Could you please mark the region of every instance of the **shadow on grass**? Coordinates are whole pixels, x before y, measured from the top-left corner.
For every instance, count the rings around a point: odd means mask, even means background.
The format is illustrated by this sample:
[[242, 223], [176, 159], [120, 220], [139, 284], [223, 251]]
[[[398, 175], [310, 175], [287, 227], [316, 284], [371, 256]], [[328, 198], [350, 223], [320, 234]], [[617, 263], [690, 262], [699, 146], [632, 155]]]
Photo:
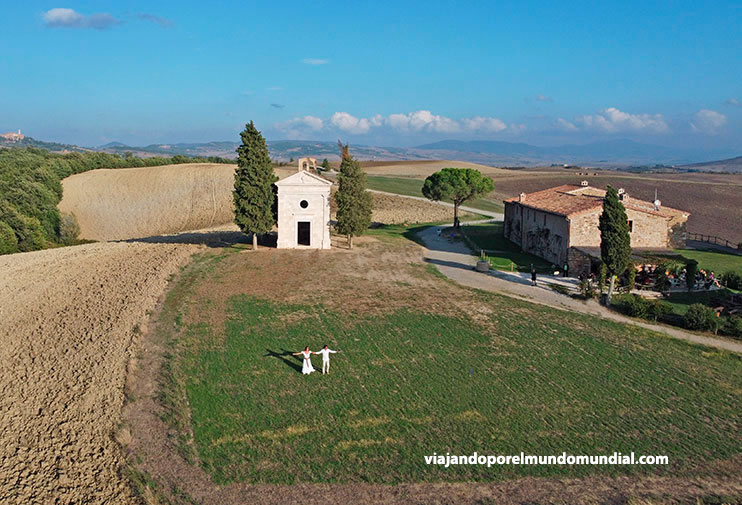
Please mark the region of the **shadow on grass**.
[[[267, 349], [266, 350], [267, 354], [264, 355], [264, 357], [271, 357], [278, 358], [288, 366], [301, 373], [302, 369], [301, 363], [301, 359], [295, 356], [293, 356], [291, 352], [281, 348], [281, 353]], [[298, 359], [299, 363], [296, 362]]]
[[425, 257], [423, 261], [429, 264], [440, 266], [444, 266], [449, 267], [458, 268], [471, 271], [475, 269], [473, 265], [457, 262], [429, 258]]

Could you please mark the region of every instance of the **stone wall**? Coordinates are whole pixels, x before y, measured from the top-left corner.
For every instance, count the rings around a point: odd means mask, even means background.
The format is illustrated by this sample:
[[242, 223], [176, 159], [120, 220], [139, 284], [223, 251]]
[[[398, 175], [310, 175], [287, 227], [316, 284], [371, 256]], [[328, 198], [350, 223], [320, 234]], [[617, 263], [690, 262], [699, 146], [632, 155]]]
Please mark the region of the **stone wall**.
[[505, 209], [504, 236], [508, 239], [521, 246], [522, 250], [543, 258], [557, 265], [562, 265], [567, 259], [567, 249], [569, 242], [569, 223], [564, 217], [522, 206], [514, 202], [506, 202]]
[[572, 277], [576, 277], [582, 275], [589, 275], [591, 272], [593, 258], [591, 256], [571, 246], [568, 250], [568, 259], [569, 275]]
[[[626, 209], [627, 216], [632, 226], [632, 231], [630, 232], [632, 248], [660, 248], [673, 247], [673, 235], [682, 235], [682, 230], [673, 232], [670, 228], [670, 220], [666, 217], [630, 209]], [[599, 208], [592, 211], [570, 217], [571, 226], [570, 231], [570, 246], [600, 247], [599, 217], [603, 209]], [[678, 217], [676, 225], [682, 228], [684, 223], [684, 218]], [[679, 243], [681, 239], [676, 237], [674, 243]]]

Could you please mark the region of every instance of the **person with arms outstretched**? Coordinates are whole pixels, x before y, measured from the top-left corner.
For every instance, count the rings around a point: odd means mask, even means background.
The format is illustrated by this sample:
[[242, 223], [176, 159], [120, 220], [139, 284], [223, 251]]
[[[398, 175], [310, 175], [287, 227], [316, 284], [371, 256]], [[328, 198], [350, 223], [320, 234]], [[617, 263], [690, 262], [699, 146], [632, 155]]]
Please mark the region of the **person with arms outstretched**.
[[303, 357], [302, 374], [307, 375], [315, 371], [311, 363], [311, 359], [310, 358], [311, 354], [319, 354], [309, 350], [309, 346], [306, 346], [303, 352], [291, 353], [297, 356], [301, 355]]
[[322, 374], [329, 374], [330, 364], [330, 359], [328, 355], [339, 352], [334, 350], [329, 349], [326, 344], [321, 351], [314, 353], [322, 355]]

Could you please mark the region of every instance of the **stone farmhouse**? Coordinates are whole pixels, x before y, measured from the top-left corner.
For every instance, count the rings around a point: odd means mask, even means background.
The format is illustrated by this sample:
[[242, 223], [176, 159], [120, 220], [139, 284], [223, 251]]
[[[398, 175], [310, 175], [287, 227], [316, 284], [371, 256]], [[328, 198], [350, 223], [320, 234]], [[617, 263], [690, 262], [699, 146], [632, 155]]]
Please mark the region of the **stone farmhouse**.
[[[600, 257], [600, 242], [599, 219], [606, 190], [590, 187], [586, 180], [579, 185], [565, 185], [528, 194], [521, 193], [518, 197], [505, 200], [504, 223], [504, 236], [520, 246], [522, 250], [540, 257], [560, 267], [567, 263], [571, 276], [589, 272], [595, 259]], [[631, 198], [623, 189], [619, 189], [619, 196], [625, 208], [629, 222], [632, 249], [649, 250], [660, 250], [683, 246], [689, 213], [663, 206], [659, 200], [652, 202]]]
[[277, 198], [278, 204], [278, 229], [277, 248], [297, 248], [330, 249], [331, 245], [330, 236], [330, 195], [332, 183], [324, 178], [307, 170], [313, 162], [316, 169], [316, 161], [312, 158], [303, 158], [298, 161], [298, 172], [276, 182], [278, 190]]

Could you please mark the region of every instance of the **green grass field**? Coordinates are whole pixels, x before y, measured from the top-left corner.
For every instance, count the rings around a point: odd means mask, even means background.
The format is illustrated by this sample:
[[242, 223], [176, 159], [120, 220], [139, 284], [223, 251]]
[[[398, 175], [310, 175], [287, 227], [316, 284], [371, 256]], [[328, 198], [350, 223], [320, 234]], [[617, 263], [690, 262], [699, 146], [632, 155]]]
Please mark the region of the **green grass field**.
[[[423, 197], [422, 188], [424, 180], [411, 178], [400, 178], [381, 176], [367, 176], [368, 189], [410, 196]], [[501, 213], [505, 210], [502, 202], [487, 198], [480, 198], [465, 203], [464, 206], [487, 211]]]
[[742, 256], [710, 250], [705, 251], [689, 249], [679, 249], [674, 251], [683, 257], [685, 262], [694, 258], [699, 264], [699, 268], [714, 272], [719, 275], [729, 271], [734, 271], [742, 274]]
[[[742, 402], [742, 369], [739, 357], [724, 352], [710, 351], [633, 327], [564, 312], [500, 296], [465, 290], [458, 295], [482, 318], [437, 314], [410, 307], [374, 314], [328, 308], [319, 295], [315, 301], [291, 304], [246, 294], [229, 296], [223, 321], [204, 316], [186, 324], [180, 311], [165, 311], [184, 332], [164, 372], [181, 382], [187, 403], [170, 398], [179, 387], [164, 390], [164, 402], [171, 409], [188, 409], [180, 419], [190, 419], [198, 460], [217, 483], [371, 482], [376, 483], [502, 480], [526, 475], [579, 477], [592, 474], [661, 473], [667, 475], [693, 474], [711, 463], [738, 455], [742, 442], [738, 425]], [[436, 453], [469, 454], [475, 451], [490, 454], [610, 454], [616, 451], [670, 456], [671, 467], [458, 466], [446, 468], [425, 465], [424, 456]], [[249, 285], [254, 269], [229, 266], [251, 256], [232, 254], [202, 269], [182, 274], [179, 286], [213, 286], [213, 296], [219, 297], [221, 272], [228, 272], [232, 283]], [[331, 376], [302, 376], [298, 359], [288, 354], [309, 345], [316, 351], [325, 343], [343, 352], [333, 356]], [[216, 303], [210, 298], [194, 299], [195, 287], [182, 291], [182, 306], [201, 306], [205, 312]], [[444, 295], [447, 282], [424, 268], [425, 282]], [[396, 282], [378, 285], [379, 297], [392, 296], [401, 289]], [[291, 277], [275, 277], [276, 284], [292, 283]]]
[[552, 264], [537, 256], [521, 251], [517, 245], [504, 238], [503, 232], [504, 222], [493, 222], [466, 226], [462, 227], [467, 236], [481, 249], [485, 249], [492, 268], [500, 270], [507, 270], [530, 271], [531, 265], [535, 266], [540, 273], [553, 273]]

